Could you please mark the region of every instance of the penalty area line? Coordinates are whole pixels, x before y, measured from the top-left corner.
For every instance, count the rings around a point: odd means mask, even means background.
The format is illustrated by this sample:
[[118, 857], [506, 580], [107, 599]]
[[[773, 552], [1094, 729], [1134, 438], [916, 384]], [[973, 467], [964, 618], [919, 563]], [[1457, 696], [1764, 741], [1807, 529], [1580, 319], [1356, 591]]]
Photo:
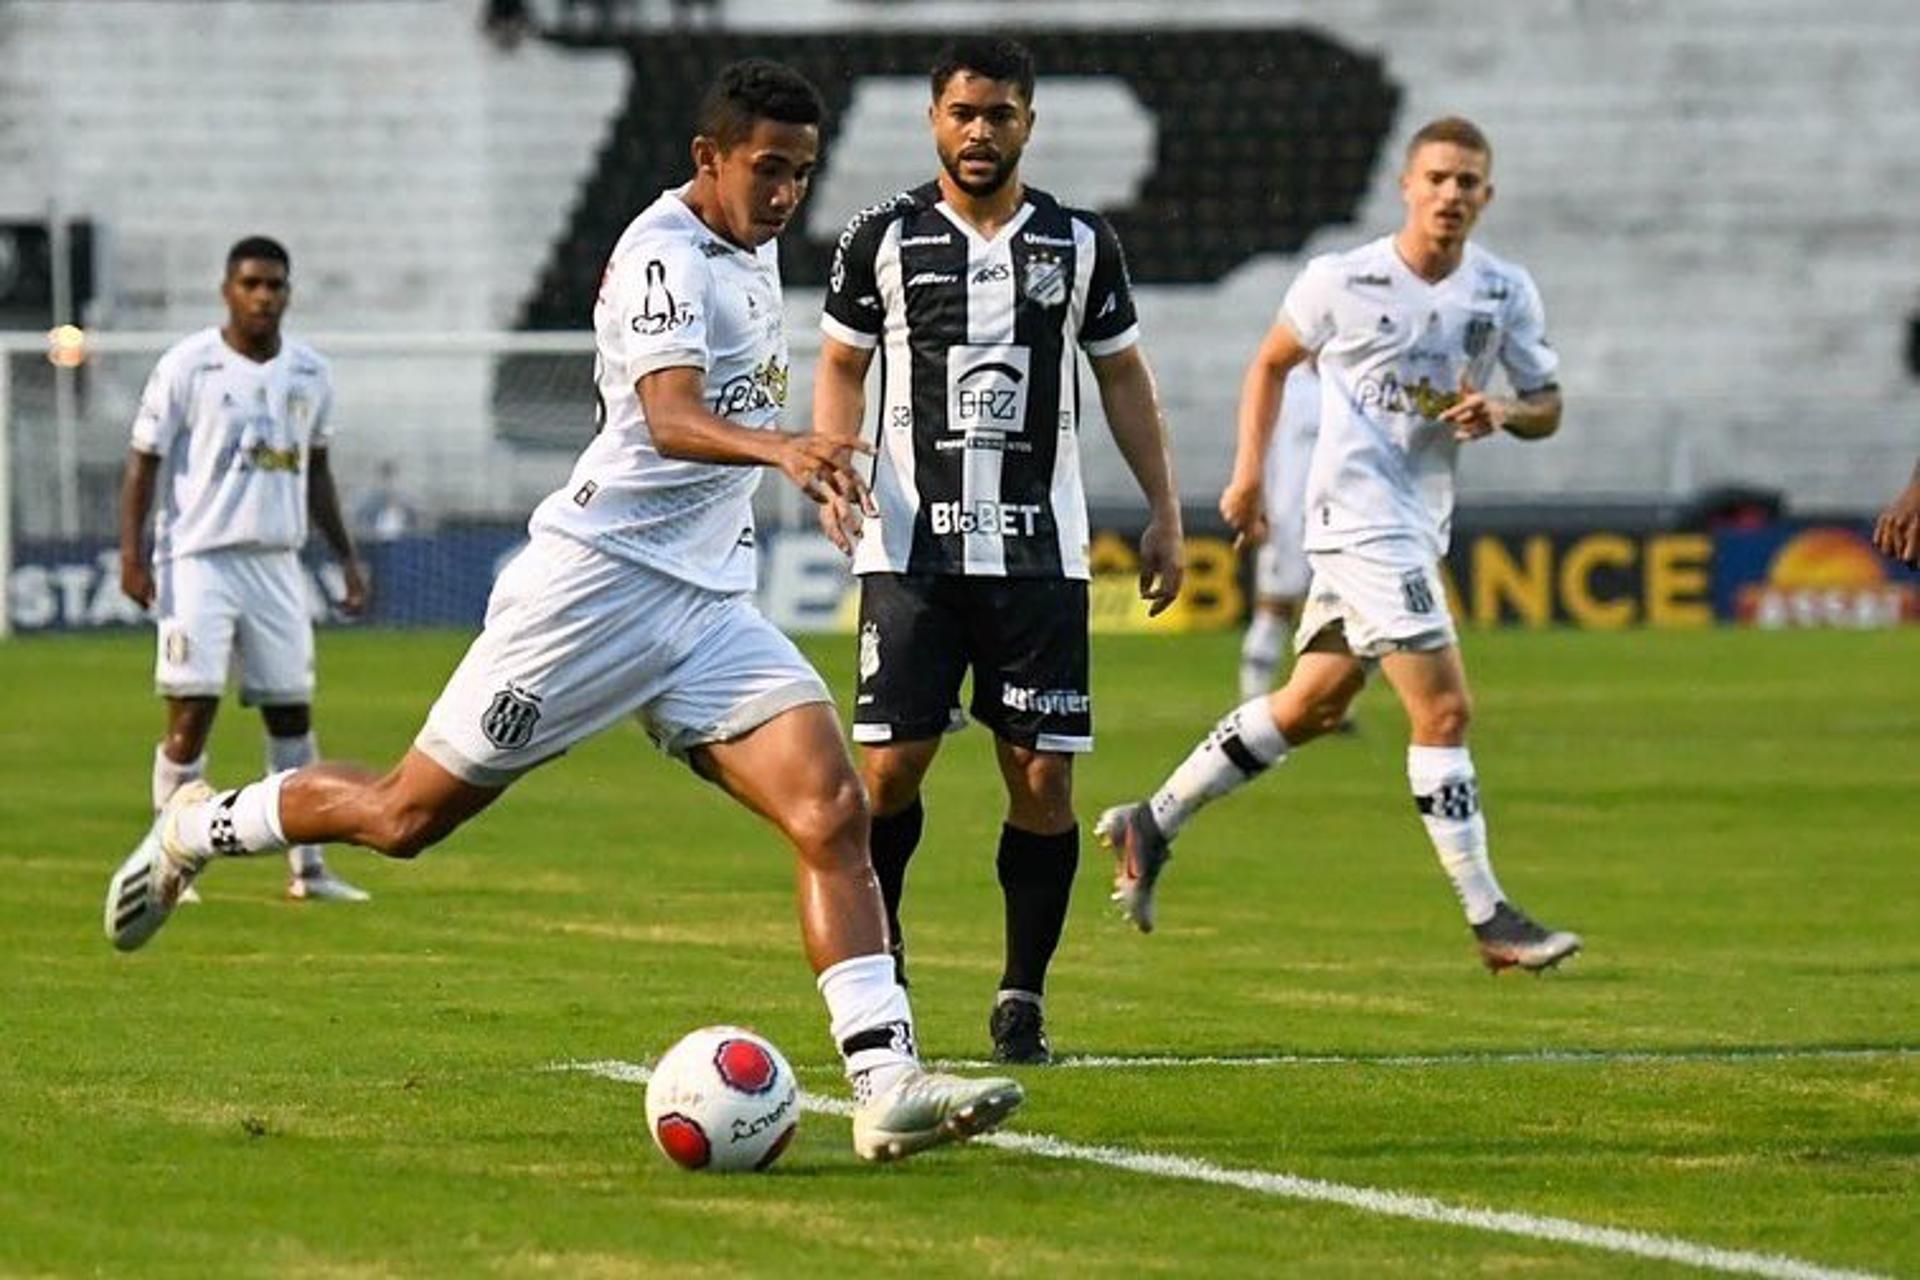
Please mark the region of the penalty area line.
[[[1874, 1273], [1837, 1269], [1782, 1255], [1721, 1248], [1674, 1237], [1584, 1223], [1577, 1220], [1454, 1205], [1428, 1197], [1259, 1170], [1236, 1169], [1195, 1158], [1073, 1143], [1045, 1134], [996, 1132], [973, 1139], [973, 1143], [1055, 1160], [1092, 1164], [1147, 1176], [1227, 1187], [1278, 1198], [1337, 1205], [1377, 1215], [1571, 1245], [1627, 1256], [1672, 1262], [1714, 1272], [1765, 1277], [1771, 1280], [1885, 1280]], [[619, 1059], [558, 1063], [547, 1070], [578, 1073], [623, 1083], [644, 1084], [650, 1074], [649, 1067]], [[846, 1117], [853, 1111], [850, 1101], [802, 1092], [802, 1111]]]

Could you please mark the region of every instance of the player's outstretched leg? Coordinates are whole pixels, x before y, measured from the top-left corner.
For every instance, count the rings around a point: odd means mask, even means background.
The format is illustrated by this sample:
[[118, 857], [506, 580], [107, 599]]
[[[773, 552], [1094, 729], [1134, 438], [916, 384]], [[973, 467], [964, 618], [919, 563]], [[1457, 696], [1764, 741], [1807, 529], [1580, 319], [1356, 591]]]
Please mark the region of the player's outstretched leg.
[[[369, 900], [369, 894], [338, 876], [326, 864], [319, 844], [297, 842], [286, 850], [289, 875], [286, 892], [291, 900], [313, 902], [363, 902]], [[316, 737], [310, 726], [307, 706], [267, 708], [267, 767], [269, 773], [285, 772], [317, 763], [320, 759]], [[276, 723], [276, 713], [284, 717], [291, 711], [299, 714], [293, 723]]]
[[910, 1003], [889, 955], [885, 912], [867, 849], [869, 818], [862, 786], [855, 775], [829, 703], [809, 702], [789, 709], [733, 740], [702, 746], [694, 753], [698, 769], [780, 830], [797, 851], [800, 918], [807, 951], [856, 1100], [852, 1140], [857, 1153], [867, 1160], [888, 1161], [992, 1130], [1019, 1106], [1025, 1095], [1016, 1081], [1000, 1078], [976, 1079], [925, 1071], [919, 1062]]
[[1143, 932], [1152, 932], [1156, 922], [1155, 889], [1169, 856], [1171, 842], [1193, 814], [1269, 770], [1294, 748], [1337, 727], [1365, 680], [1362, 664], [1346, 653], [1308, 651], [1298, 656], [1286, 685], [1272, 694], [1251, 699], [1224, 716], [1147, 801], [1110, 807], [1096, 823], [1095, 835], [1117, 857], [1113, 897], [1124, 917]]
[[110, 879], [105, 914], [106, 934], [121, 951], [141, 947], [165, 922], [183, 891], [216, 858], [279, 852], [296, 843], [351, 843], [399, 858], [412, 858], [491, 803], [501, 790], [465, 783], [416, 748], [385, 776], [344, 764], [324, 763], [276, 775], [218, 794], [203, 782], [189, 783], [172, 796], [146, 836]]
[[1270, 695], [1262, 694], [1241, 704], [1222, 718], [1146, 802], [1109, 807], [1095, 824], [1096, 838], [1116, 855], [1113, 901], [1119, 904], [1124, 918], [1145, 934], [1156, 927], [1155, 892], [1158, 879], [1171, 855], [1171, 842], [1185, 822], [1201, 808], [1253, 779], [1284, 758], [1290, 745], [1273, 718]]

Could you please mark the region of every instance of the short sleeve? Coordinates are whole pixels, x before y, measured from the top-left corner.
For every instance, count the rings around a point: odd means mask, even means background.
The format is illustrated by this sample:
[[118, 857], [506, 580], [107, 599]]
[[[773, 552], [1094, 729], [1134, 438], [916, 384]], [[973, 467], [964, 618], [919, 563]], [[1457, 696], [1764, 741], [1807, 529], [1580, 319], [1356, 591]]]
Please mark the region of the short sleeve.
[[1555, 385], [1559, 363], [1558, 354], [1547, 339], [1544, 306], [1535, 282], [1525, 270], [1516, 270], [1515, 283], [1508, 300], [1508, 311], [1499, 354], [1499, 361], [1516, 392], [1526, 394], [1543, 390]]
[[176, 351], [169, 351], [156, 364], [148, 379], [140, 399], [131, 431], [131, 448], [144, 453], [165, 456], [185, 424], [188, 392], [182, 370], [190, 366], [191, 362], [180, 360]]
[[1116, 353], [1136, 344], [1139, 339], [1138, 319], [1123, 250], [1120, 241], [1106, 220], [1096, 215], [1075, 214], [1088, 222], [1094, 232], [1094, 258], [1083, 319], [1078, 337], [1081, 347], [1091, 356], [1104, 356]]
[[1325, 259], [1313, 259], [1288, 288], [1275, 322], [1286, 324], [1307, 350], [1316, 352], [1335, 335], [1334, 271]]
[[876, 204], [858, 213], [844, 229], [835, 248], [822, 314], [821, 329], [827, 336], [857, 348], [870, 349], [876, 346], [883, 328], [884, 306], [877, 284], [876, 260], [888, 231], [896, 220], [886, 215], [901, 207], [900, 199]]
[[700, 249], [687, 241], [663, 237], [636, 242], [616, 261], [609, 283], [608, 299], [615, 321], [614, 332], [601, 337], [612, 349], [601, 352], [629, 385], [660, 369], [679, 367], [707, 368], [711, 272]]

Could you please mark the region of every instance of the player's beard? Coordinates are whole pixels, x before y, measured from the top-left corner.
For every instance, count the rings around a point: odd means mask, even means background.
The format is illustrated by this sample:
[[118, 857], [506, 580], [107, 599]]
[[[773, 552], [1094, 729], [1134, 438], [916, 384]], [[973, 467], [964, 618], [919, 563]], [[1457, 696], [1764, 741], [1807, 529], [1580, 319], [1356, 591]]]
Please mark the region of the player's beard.
[[996, 168], [986, 181], [970, 181], [962, 176], [961, 165], [965, 149], [951, 153], [940, 153], [941, 163], [954, 184], [969, 195], [978, 198], [988, 197], [1000, 191], [1016, 172], [1022, 153], [1019, 149], [998, 153]]

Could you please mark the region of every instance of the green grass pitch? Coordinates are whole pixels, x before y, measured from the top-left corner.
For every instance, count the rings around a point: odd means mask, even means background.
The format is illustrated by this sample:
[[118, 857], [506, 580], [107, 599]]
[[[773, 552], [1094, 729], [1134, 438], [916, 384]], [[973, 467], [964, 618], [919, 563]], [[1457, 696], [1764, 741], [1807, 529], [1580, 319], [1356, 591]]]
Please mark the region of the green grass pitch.
[[[775, 1038], [816, 1091], [842, 1089], [793, 920], [789, 858], [768, 831], [622, 727], [535, 774], [480, 820], [413, 865], [336, 850], [336, 866], [376, 895], [365, 908], [288, 904], [279, 859], [214, 867], [202, 892], [145, 952], [116, 955], [99, 933], [105, 878], [142, 829], [159, 707], [148, 694], [151, 639], [133, 635], [0, 644], [0, 959], [0, 1276], [1268, 1275], [1679, 1275], [1685, 1265], [979, 1145], [878, 1169], [853, 1158], [844, 1119], [812, 1114], [775, 1172], [729, 1179], [681, 1174], [651, 1150], [635, 1085], [545, 1069], [572, 1059], [648, 1060], [696, 1024], [742, 1021]], [[1018, 1132], [1608, 1227], [1872, 1273], [1920, 1274], [1920, 635], [1498, 633], [1467, 637], [1480, 714], [1473, 737], [1500, 876], [1518, 903], [1586, 934], [1589, 952], [1547, 978], [1484, 975], [1405, 793], [1400, 712], [1378, 687], [1362, 698], [1360, 736], [1317, 744], [1189, 827], [1162, 889], [1160, 932], [1143, 939], [1108, 916], [1106, 860], [1090, 841], [1048, 1001], [1056, 1051], [1084, 1055], [1327, 1055], [1335, 1062], [1029, 1069]], [[923, 1047], [934, 1057], [979, 1058], [1000, 957], [1000, 903], [991, 860], [1001, 811], [988, 742], [977, 728], [948, 742], [929, 789], [929, 834], [913, 869], [907, 921]], [[1234, 636], [1104, 639], [1095, 650], [1099, 746], [1078, 779], [1082, 819], [1153, 784], [1233, 700]], [[318, 725], [327, 754], [383, 763], [402, 751], [467, 639], [457, 634], [334, 633], [323, 636]], [[259, 721], [229, 704], [213, 745], [217, 781], [259, 771]], [[808, 645], [838, 691], [848, 688], [852, 644], [841, 638]], [[1574, 1062], [1480, 1057], [1558, 1049], [1598, 1053]]]

